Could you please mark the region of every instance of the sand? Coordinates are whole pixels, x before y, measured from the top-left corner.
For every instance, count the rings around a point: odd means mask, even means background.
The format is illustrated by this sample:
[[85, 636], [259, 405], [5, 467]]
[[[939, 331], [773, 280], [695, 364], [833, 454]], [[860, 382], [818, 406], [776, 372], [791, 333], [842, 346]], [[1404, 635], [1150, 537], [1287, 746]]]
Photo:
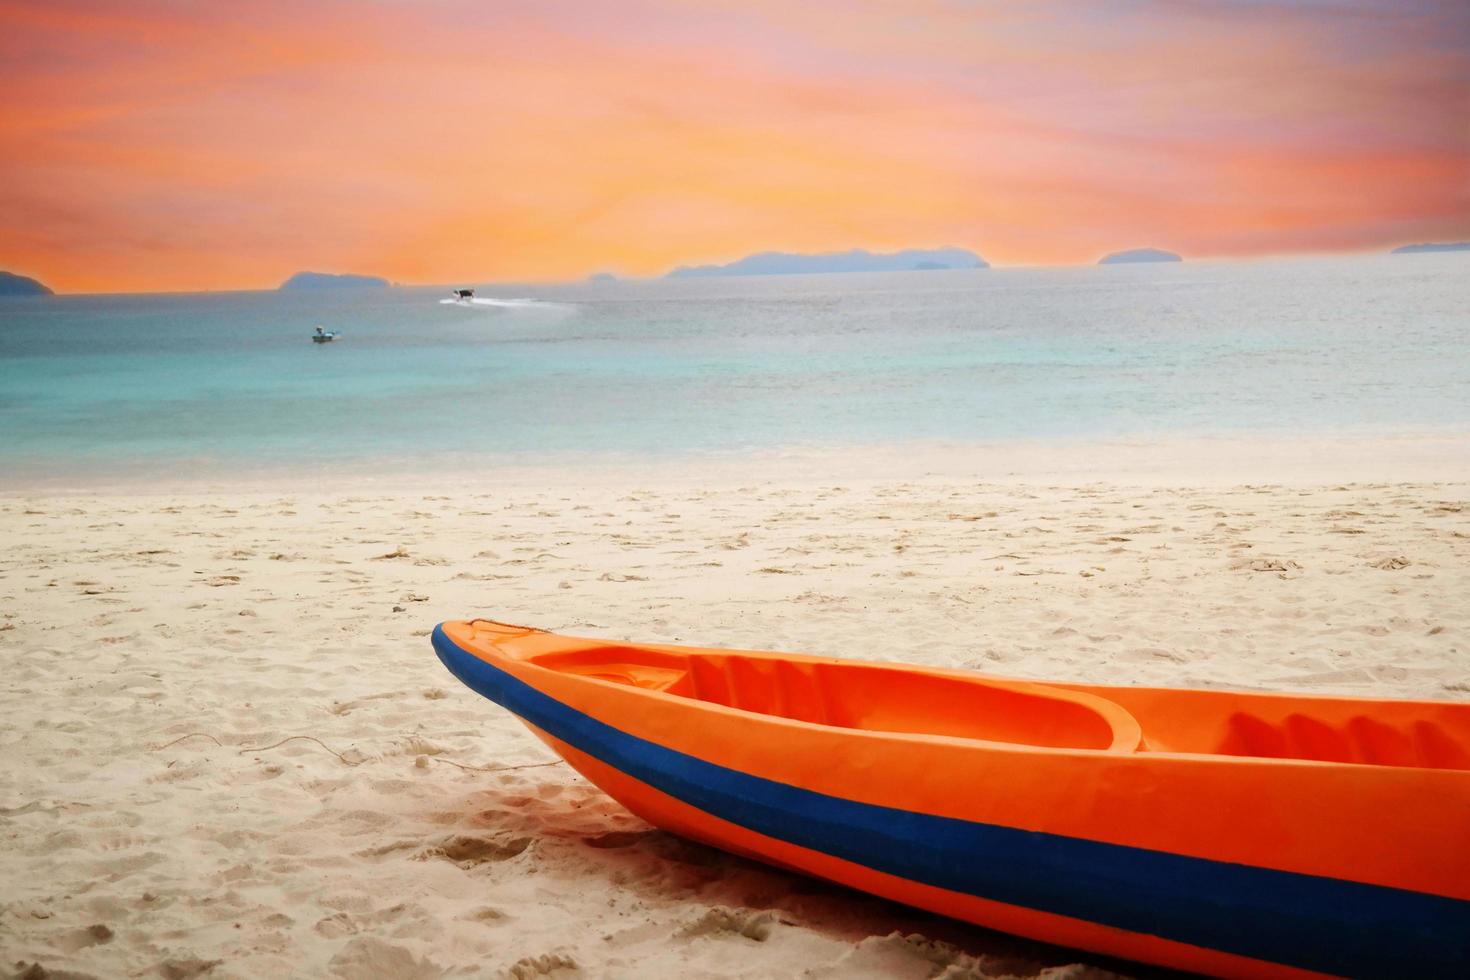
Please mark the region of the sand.
[[437, 621], [477, 614], [602, 637], [776, 649], [976, 668], [1010, 676], [1463, 699], [1470, 695], [1470, 482], [1310, 483], [1253, 486], [965, 480], [951, 476], [749, 477], [595, 481], [570, 470], [557, 480], [480, 479], [432, 492], [405, 487], [139, 490], [65, 495], [17, 490], [0, 499], [0, 656], [5, 664], [0, 752], [0, 944], [5, 970], [51, 976], [624, 977], [1096, 977], [1137, 968], [1001, 936], [745, 861], [651, 830], [562, 765], [511, 717], [459, 685], [433, 657], [427, 634]]

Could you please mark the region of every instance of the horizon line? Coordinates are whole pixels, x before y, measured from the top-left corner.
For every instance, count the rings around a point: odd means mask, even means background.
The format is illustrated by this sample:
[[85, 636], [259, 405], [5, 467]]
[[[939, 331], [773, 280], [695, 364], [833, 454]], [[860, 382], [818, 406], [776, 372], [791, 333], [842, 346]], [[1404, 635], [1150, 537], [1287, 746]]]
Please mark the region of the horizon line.
[[[874, 251], [859, 245], [843, 250], [782, 252], [781, 248], [764, 248], [724, 262], [706, 262], [691, 266], [680, 264], [654, 276], [630, 276], [601, 265], [571, 279], [446, 279], [436, 282], [389, 282], [381, 287], [344, 287], [340, 288], [424, 289], [466, 284], [482, 287], [486, 285], [585, 285], [592, 276], [613, 275], [616, 282], [655, 282], [670, 278], [672, 270], [732, 263], [758, 254], [778, 253], [802, 256], [838, 256], [856, 251], [866, 251], [877, 256], [888, 256], [896, 251], [932, 251], [941, 248], [957, 248], [977, 255], [986, 266], [915, 270], [895, 269], [890, 272], [987, 272], [1000, 269], [1094, 269], [1106, 257], [1116, 253], [1106, 253], [1091, 262], [994, 264], [968, 245], [911, 246], [893, 251]], [[1460, 245], [1460, 241], [1405, 241], [1394, 244], [1339, 250], [1189, 256], [1179, 252], [1180, 264], [1227, 262], [1266, 262], [1285, 259], [1328, 259], [1357, 256], [1387, 256], [1408, 245]], [[322, 272], [318, 269], [297, 269], [278, 284], [259, 287], [220, 287], [205, 289], [98, 289], [94, 291], [64, 291], [51, 287], [43, 279], [10, 269], [0, 270], [39, 282], [50, 290], [53, 297], [92, 295], [209, 295], [230, 292], [280, 292], [288, 279], [303, 272], [313, 272], [317, 275], [366, 276], [389, 279], [369, 272]], [[758, 272], [710, 277], [732, 279], [763, 279], [797, 275], [843, 275], [830, 272], [791, 273]], [[1135, 245], [1118, 251], [1133, 251], [1159, 247], [1155, 245]], [[870, 275], [860, 272], [847, 275]]]
[[[697, 265], [675, 265], [665, 272], [650, 276], [625, 275], [605, 266], [592, 269], [573, 278], [545, 278], [510, 280], [491, 279], [426, 281], [388, 281], [381, 287], [338, 287], [355, 289], [390, 288], [406, 289], [448, 287], [466, 283], [473, 286], [506, 285], [550, 286], [555, 285], [582, 285], [595, 275], [613, 275], [618, 282], [651, 282], [666, 279], [675, 269], [732, 263], [749, 256], [783, 251], [773, 248], [748, 253], [735, 259], [701, 262]], [[0, 268], [4, 272], [32, 279], [52, 289], [52, 296], [199, 295], [282, 291], [282, 285], [293, 276], [303, 272], [330, 275], [384, 277], [368, 272], [323, 272], [317, 268], [296, 270], [272, 286], [240, 286], [199, 289], [127, 289], [88, 291], [61, 291], [47, 285], [41, 277]], [[1432, 242], [1407, 241], [1394, 244], [1376, 245], [1368, 248], [1298, 252], [1276, 252], [1191, 256], [1180, 253], [1181, 264], [1264, 261], [1286, 259], [1319, 259], [1393, 254], [1395, 249], [1418, 244], [1442, 245], [1460, 243], [1456, 241]], [[969, 246], [947, 245], [935, 247], [912, 246], [894, 251], [953, 249], [970, 251], [986, 262], [987, 266], [917, 270], [890, 270], [895, 272], [912, 271], [936, 272], [985, 271], [1005, 269], [1097, 268], [1101, 259], [1117, 252], [1109, 252], [1090, 262], [1056, 263], [1020, 263], [997, 265]], [[877, 255], [890, 255], [896, 252], [876, 252], [861, 245], [845, 249], [817, 252], [783, 252], [796, 255], [840, 255], [856, 251], [865, 251]], [[843, 273], [751, 273], [707, 278], [767, 278], [800, 275], [831, 275]], [[1132, 246], [1118, 251], [1161, 248], [1157, 246]]]

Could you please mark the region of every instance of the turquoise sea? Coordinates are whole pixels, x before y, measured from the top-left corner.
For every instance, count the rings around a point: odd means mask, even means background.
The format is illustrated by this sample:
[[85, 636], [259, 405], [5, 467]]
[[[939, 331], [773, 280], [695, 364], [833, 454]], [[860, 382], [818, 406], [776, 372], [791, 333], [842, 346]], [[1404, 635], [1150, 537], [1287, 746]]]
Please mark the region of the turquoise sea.
[[[448, 288], [335, 289], [322, 291], [60, 297], [0, 302], [0, 471], [13, 480], [81, 475], [206, 475], [343, 465], [395, 468], [607, 454], [625, 457], [875, 444], [1140, 439], [1203, 435], [1379, 435], [1464, 430], [1470, 423], [1470, 254], [1437, 254], [1316, 260], [635, 281], [568, 285], [481, 286], [474, 306], [444, 302]], [[308, 337], [318, 323], [343, 334], [335, 344], [313, 345]]]

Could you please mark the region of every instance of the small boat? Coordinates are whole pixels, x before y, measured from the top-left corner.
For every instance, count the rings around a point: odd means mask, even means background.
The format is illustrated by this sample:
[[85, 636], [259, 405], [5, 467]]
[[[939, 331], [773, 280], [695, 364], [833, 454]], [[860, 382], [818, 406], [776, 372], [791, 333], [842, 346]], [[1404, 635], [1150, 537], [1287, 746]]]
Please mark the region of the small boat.
[[338, 333], [333, 331], [326, 331], [323, 326], [318, 326], [311, 338], [314, 343], [326, 343], [334, 341], [338, 337]]
[[462, 302], [467, 302], [474, 298], [474, 289], [470, 288], [456, 288], [451, 291], [452, 298]]
[[1470, 704], [1019, 681], [964, 671], [789, 654], [629, 643], [566, 636], [485, 620], [441, 623], [431, 638], [440, 660], [466, 685], [515, 714], [580, 773], [649, 823], [723, 849], [998, 930], [1121, 957], [1218, 976], [1470, 976]]

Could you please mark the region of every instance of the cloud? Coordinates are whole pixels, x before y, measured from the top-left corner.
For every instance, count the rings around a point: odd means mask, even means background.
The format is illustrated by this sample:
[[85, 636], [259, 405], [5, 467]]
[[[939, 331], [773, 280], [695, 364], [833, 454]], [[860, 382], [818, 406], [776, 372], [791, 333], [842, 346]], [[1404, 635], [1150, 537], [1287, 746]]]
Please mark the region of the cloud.
[[1005, 263], [1087, 261], [1122, 244], [1150, 241], [1197, 255], [1359, 248], [1470, 231], [1470, 9], [1461, 3], [963, 2], [659, 2], [419, 3], [0, 3], [0, 67], [8, 94], [0, 113], [0, 266], [25, 266], [65, 290], [267, 287], [301, 266], [356, 267], [405, 281], [574, 277], [611, 264], [638, 275], [768, 248], [819, 249], [959, 243]]

